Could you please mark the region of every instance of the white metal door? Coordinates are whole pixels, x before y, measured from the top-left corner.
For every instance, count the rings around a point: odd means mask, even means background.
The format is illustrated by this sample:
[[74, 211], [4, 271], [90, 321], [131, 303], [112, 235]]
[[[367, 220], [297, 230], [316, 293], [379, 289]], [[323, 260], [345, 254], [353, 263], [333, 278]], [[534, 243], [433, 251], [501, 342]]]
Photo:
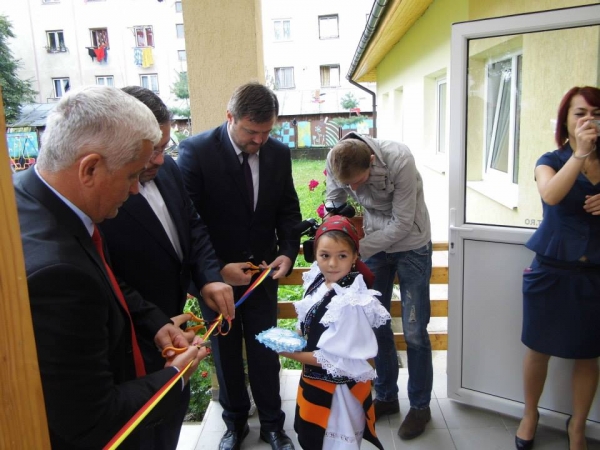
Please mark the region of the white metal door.
[[[541, 220], [541, 205], [533, 175], [535, 163], [541, 154], [556, 149], [553, 139], [556, 113], [560, 99], [574, 85], [599, 85], [600, 4], [581, 7], [454, 24], [452, 29], [450, 154], [449, 323], [448, 396], [457, 401], [519, 417], [522, 413], [522, 359], [525, 348], [520, 341], [522, 314], [522, 272], [532, 262], [533, 254], [524, 245]], [[565, 415], [571, 412], [569, 361], [552, 358], [545, 390], [540, 403], [542, 423], [563, 429]], [[597, 400], [591, 410], [588, 436], [600, 439], [600, 407]]]

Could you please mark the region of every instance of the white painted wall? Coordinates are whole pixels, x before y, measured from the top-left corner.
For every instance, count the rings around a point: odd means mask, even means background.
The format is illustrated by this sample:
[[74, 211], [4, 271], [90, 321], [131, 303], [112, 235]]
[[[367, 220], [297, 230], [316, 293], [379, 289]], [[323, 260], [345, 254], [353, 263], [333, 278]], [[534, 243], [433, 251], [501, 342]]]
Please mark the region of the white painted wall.
[[[160, 2], [153, 0], [61, 0], [56, 3], [43, 4], [41, 0], [0, 0], [0, 13], [8, 16], [12, 23], [16, 38], [8, 42], [15, 56], [22, 60], [21, 78], [34, 80], [33, 86], [39, 93], [36, 101], [44, 102], [53, 97], [52, 78], [68, 77], [72, 88], [96, 83], [96, 76], [113, 76], [116, 88], [131, 85], [140, 85], [140, 74], [158, 74], [159, 94], [168, 105], [180, 104], [170, 92], [170, 86], [177, 80], [177, 72], [187, 70], [186, 63], [178, 60], [178, 50], [185, 50], [184, 38], [178, 39], [176, 33], [176, 24], [183, 23], [183, 15], [175, 11], [175, 1], [167, 0]], [[144, 69], [134, 64], [133, 48], [137, 45], [131, 28], [136, 25], [153, 25], [155, 45], [153, 49], [154, 66]], [[101, 63], [90, 59], [86, 47], [91, 46], [90, 28], [107, 28], [109, 37], [108, 61]], [[46, 32], [50, 30], [63, 30], [67, 52], [62, 53], [47, 53], [45, 47], [47, 43]]]
[[[264, 57], [267, 80], [272, 79], [275, 67], [294, 67], [295, 91], [313, 91], [317, 89], [326, 94], [323, 98], [327, 103], [327, 92], [337, 89], [351, 89], [355, 97], [361, 100], [361, 109], [370, 111], [372, 100], [370, 95], [349, 83], [346, 78], [350, 65], [373, 4], [373, 0], [307, 0], [300, 2], [293, 0], [262, 0], [262, 11]], [[339, 38], [319, 39], [319, 16], [338, 14], [339, 22]], [[340, 65], [340, 86], [336, 88], [321, 88], [320, 65]], [[278, 19], [289, 19], [291, 23], [291, 40], [282, 42], [274, 39], [274, 21]], [[375, 85], [372, 83], [365, 86], [375, 91]], [[340, 106], [339, 111], [344, 111]]]

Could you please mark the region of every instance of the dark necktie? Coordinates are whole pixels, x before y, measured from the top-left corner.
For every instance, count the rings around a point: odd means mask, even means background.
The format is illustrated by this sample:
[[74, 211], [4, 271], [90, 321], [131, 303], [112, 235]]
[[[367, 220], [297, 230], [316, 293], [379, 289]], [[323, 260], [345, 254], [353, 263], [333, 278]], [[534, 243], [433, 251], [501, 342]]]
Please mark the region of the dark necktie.
[[138, 377], [144, 376], [146, 374], [143, 357], [140, 348], [138, 344], [132, 319], [125, 299], [112, 270], [106, 260], [104, 254], [102, 238], [96, 225], [94, 225], [94, 230], [92, 236], [92, 240], [103, 262], [115, 293], [121, 305], [125, 310], [130, 323], [133, 353], [136, 375]]
[[250, 201], [253, 209], [254, 207], [254, 190], [252, 172], [248, 162], [248, 158], [249, 154], [242, 151], [242, 164], [241, 164], [244, 175], [247, 190], [249, 195]]

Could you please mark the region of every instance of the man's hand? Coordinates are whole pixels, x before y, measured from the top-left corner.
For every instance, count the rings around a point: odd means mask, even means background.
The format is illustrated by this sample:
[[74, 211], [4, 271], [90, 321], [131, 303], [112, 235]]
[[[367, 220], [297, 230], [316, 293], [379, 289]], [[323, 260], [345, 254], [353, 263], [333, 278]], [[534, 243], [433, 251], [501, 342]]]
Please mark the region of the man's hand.
[[235, 316], [235, 308], [233, 290], [229, 284], [218, 282], [212, 282], [203, 286], [200, 292], [204, 301], [212, 310], [221, 314], [226, 318], [233, 319]]
[[[175, 322], [175, 325], [170, 323], [163, 326], [157, 333], [154, 339], [155, 343], [161, 352], [166, 347], [186, 348], [190, 346], [191, 339], [188, 340], [182, 331], [178, 326], [192, 318], [189, 314], [182, 314], [171, 319]], [[169, 358], [174, 357], [174, 352], [170, 351], [165, 355]]]
[[199, 349], [195, 345], [189, 346], [185, 352], [167, 360], [165, 367], [176, 367], [181, 373], [192, 360], [192, 363], [189, 369], [183, 375], [184, 382], [187, 383], [189, 379], [198, 366], [199, 362], [209, 354], [208, 350], [204, 347]]
[[230, 263], [226, 265], [221, 269], [220, 273], [226, 283], [233, 286], [245, 286], [250, 284], [252, 276], [251, 272], [244, 269], [248, 269], [248, 264], [245, 262], [241, 262], [239, 263]]
[[284, 255], [279, 255], [273, 262], [268, 265], [273, 268], [273, 272], [272, 279], [278, 279], [284, 277], [288, 272], [292, 266], [293, 263], [290, 258]]

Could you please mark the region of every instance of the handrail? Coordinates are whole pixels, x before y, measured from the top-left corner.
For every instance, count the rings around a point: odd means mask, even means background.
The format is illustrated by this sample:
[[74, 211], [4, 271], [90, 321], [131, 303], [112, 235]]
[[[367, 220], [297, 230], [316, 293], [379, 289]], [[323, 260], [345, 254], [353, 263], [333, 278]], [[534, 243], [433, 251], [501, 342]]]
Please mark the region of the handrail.
[[[448, 266], [433, 266], [430, 280], [430, 284], [447, 285], [449, 277]], [[289, 276], [279, 280], [279, 285], [303, 285], [302, 274], [309, 270], [307, 267], [295, 267]], [[432, 350], [447, 350], [448, 346], [448, 341], [447, 332], [429, 332]], [[432, 299], [430, 303], [431, 307], [431, 317], [448, 317], [448, 300], [447, 299]], [[278, 319], [292, 319], [297, 317], [294, 306], [294, 302], [288, 301], [280, 301], [278, 304]], [[401, 300], [392, 300], [391, 305], [391, 314], [392, 318], [397, 318], [401, 317], [402, 311]], [[403, 333], [395, 332], [394, 335], [397, 350], [406, 350], [406, 345]], [[433, 242], [433, 252], [448, 251], [448, 242]], [[398, 284], [397, 276], [393, 283]]]

